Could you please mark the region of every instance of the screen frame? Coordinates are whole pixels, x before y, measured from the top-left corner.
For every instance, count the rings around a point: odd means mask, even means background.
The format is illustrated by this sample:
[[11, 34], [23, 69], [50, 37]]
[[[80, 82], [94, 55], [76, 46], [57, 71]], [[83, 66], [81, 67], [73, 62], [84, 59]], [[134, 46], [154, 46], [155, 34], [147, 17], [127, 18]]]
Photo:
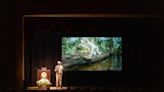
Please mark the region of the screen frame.
[[[63, 40], [62, 39], [65, 37], [72, 38], [73, 37], [77, 38], [82, 37], [82, 38], [89, 37], [87, 38], [92, 37], [97, 37], [102, 38], [100, 37], [111, 38], [117, 38], [115, 37], [121, 38], [121, 44], [122, 42], [121, 48], [122, 46], [121, 53], [122, 51], [121, 56], [121, 69], [119, 70], [78, 70], [79, 72], [83, 71], [86, 72], [84, 71], [89, 72], [102, 72], [100, 71], [105, 72], [111, 72], [109, 71], [117, 72], [121, 72], [123, 69], [123, 46], [122, 48], [123, 44], [123, 41], [121, 36], [112, 36], [108, 35], [110, 36], [104, 36], [99, 35], [95, 36], [62, 36], [61, 38], [61, 44]], [[73, 72], [77, 70], [75, 70], [67, 70], [64, 72]], [[63, 55], [61, 53], [61, 61], [63, 59]], [[63, 54], [62, 50], [63, 51], [61, 46], [61, 51]]]

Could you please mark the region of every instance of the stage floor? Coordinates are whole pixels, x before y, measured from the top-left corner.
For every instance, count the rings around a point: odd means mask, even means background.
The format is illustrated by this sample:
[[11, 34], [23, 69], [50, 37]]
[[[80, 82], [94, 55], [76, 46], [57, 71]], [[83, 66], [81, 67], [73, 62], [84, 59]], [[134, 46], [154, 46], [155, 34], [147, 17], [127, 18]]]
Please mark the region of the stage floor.
[[[58, 87], [58, 88], [51, 86], [49, 90], [67, 90], [69, 88], [67, 87], [61, 87], [63, 88]], [[27, 87], [26, 91], [27, 90], [44, 90], [42, 89], [41, 89], [36, 86], [31, 86], [33, 87]]]
[[[89, 87], [83, 86], [71, 86], [67, 87], [69, 86], [63, 86], [61, 89], [60, 87], [56, 88], [55, 86], [51, 86], [49, 90], [70, 90], [83, 89], [99, 89], [110, 88], [108, 87], [90, 87], [88, 86]], [[30, 86], [32, 87], [28, 87], [24, 90], [41, 90], [43, 89], [36, 87], [38, 86]]]
[[61, 88], [58, 87], [57, 89], [55, 86], [51, 86], [50, 89], [46, 90], [41, 89], [36, 86], [30, 86], [32, 87], [28, 87], [23, 91], [28, 92], [60, 92], [58, 91], [63, 92], [143, 92], [143, 88], [141, 87], [106, 87], [108, 86], [104, 87], [97, 87], [87, 86], [89, 87], [84, 86], [82, 87], [78, 86], [74, 87], [76, 86], [64, 86]]

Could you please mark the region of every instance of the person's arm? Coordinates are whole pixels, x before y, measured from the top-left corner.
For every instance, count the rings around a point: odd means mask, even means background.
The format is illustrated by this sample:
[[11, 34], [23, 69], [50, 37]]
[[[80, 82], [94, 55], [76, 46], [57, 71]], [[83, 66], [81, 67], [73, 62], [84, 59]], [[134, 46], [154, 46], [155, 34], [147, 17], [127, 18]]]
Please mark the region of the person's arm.
[[63, 70], [64, 70], [64, 66], [62, 65], [63, 66]]
[[57, 66], [55, 66], [54, 72], [58, 71], [57, 70]]
[[64, 66], [62, 64], [62, 71], [64, 71]]

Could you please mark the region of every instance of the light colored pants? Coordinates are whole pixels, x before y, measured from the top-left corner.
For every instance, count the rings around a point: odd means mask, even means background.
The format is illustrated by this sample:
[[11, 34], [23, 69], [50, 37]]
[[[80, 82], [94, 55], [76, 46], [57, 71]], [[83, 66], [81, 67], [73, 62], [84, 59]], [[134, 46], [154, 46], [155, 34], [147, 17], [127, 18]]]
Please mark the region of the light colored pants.
[[58, 87], [58, 86], [62, 87], [62, 73], [56, 73], [56, 87]]

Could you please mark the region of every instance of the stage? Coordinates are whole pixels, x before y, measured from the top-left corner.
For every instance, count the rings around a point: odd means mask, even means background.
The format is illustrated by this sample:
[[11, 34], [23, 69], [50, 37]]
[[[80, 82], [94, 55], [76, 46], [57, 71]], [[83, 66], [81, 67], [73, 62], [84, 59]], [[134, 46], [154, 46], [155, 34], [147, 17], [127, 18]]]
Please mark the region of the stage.
[[[69, 88], [67, 87], [61, 87], [63, 88], [57, 87], [59, 88], [55, 87], [53, 87], [53, 86], [48, 89], [50, 90], [67, 90]], [[41, 89], [36, 86], [31, 86], [33, 87], [27, 87], [26, 91], [27, 90], [44, 90], [42, 89]]]
[[54, 92], [60, 92], [58, 91], [62, 92], [60, 91], [65, 92], [143, 92], [144, 89], [141, 87], [90, 87], [88, 86], [89, 87], [83, 86], [84, 87], [80, 86], [75, 86], [77, 87], [73, 86], [69, 86], [69, 87], [64, 86], [61, 88], [56, 88], [55, 86], [51, 86], [49, 89], [45, 90], [41, 89], [36, 86], [31, 86], [33, 87], [28, 87], [23, 91], [28, 92], [51, 92], [49, 91]]

